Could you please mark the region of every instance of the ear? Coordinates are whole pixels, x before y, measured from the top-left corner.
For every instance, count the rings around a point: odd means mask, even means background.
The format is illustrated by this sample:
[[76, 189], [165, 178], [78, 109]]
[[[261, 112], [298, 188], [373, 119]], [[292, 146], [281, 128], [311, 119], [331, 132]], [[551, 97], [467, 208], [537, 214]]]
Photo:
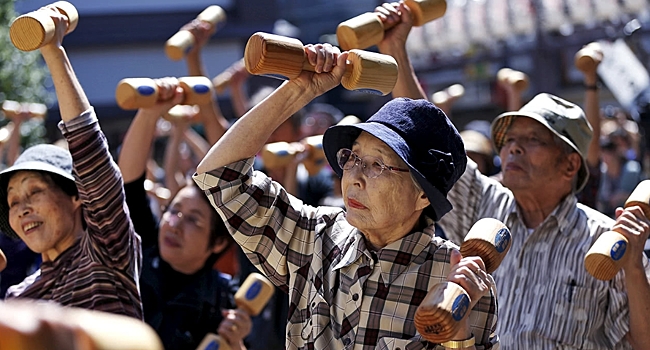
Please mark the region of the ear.
[[427, 196], [425, 192], [423, 191], [421, 191], [416, 200], [416, 210], [423, 210], [428, 206], [430, 205], [430, 201], [429, 201]]
[[573, 152], [567, 156], [567, 160], [566, 164], [564, 168], [564, 172], [566, 176], [572, 179], [575, 177], [579, 170], [582, 164], [582, 161], [580, 156], [577, 152]]
[[210, 249], [212, 253], [217, 254], [218, 254], [224, 251], [228, 246], [229, 242], [227, 238], [225, 237], [220, 237], [218, 238], [217, 238], [215, 243], [211, 249]]
[[75, 211], [81, 207], [83, 203], [79, 195], [75, 195], [70, 197]]

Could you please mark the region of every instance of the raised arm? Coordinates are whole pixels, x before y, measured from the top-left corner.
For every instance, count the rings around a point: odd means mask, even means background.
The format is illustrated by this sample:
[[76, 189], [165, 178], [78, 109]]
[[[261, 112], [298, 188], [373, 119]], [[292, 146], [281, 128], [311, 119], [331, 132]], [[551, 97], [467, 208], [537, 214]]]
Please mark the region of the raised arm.
[[407, 54], [406, 47], [406, 41], [413, 25], [410, 9], [402, 1], [398, 4], [394, 3], [385, 3], [374, 10], [379, 15], [383, 22], [388, 24], [397, 23], [394, 27], [385, 32], [383, 40], [377, 45], [381, 53], [390, 55], [395, 59], [398, 65], [398, 78], [392, 93], [393, 98], [402, 97], [406, 97], [414, 99], [427, 99], [426, 94], [419, 83], [413, 67]]
[[182, 101], [183, 97], [182, 89], [179, 88], [176, 79], [171, 78], [157, 79], [160, 92], [160, 102], [152, 107], [139, 109], [131, 123], [123, 141], [118, 160], [118, 164], [122, 173], [125, 183], [129, 183], [141, 177], [145, 172], [156, 130], [156, 124], [160, 117], [172, 107]]
[[345, 68], [346, 53], [339, 53], [337, 49], [328, 44], [319, 44], [315, 45], [306, 45], [305, 50], [310, 63], [316, 66], [316, 73], [303, 71], [298, 78], [285, 82], [269, 96], [239, 119], [212, 148], [198, 166], [197, 173], [205, 173], [214, 169], [222, 167], [233, 162], [255, 156], [265, 143], [273, 131], [283, 122], [313, 99], [338, 85], [341, 81]]

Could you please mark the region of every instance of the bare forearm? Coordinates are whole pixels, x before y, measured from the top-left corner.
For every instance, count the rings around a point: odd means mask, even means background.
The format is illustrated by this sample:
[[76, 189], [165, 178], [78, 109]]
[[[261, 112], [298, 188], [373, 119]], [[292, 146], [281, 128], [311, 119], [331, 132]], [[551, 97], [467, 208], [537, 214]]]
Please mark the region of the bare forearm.
[[123, 141], [118, 160], [118, 164], [123, 176], [125, 184], [131, 182], [139, 178], [145, 171], [155, 133], [156, 123], [159, 116], [153, 115], [148, 115], [146, 110], [139, 110], [131, 123]]
[[[598, 90], [594, 89], [587, 89], [585, 92], [585, 115], [589, 123], [592, 127], [593, 133], [592, 139], [590, 143], [587, 156], [587, 160], [590, 166], [595, 166], [599, 163], [600, 155], [600, 118], [599, 95]], [[595, 86], [597, 83], [597, 77], [595, 73], [592, 75], [585, 75], [584, 82], [586, 86]]]
[[647, 327], [650, 322], [650, 300], [647, 295], [650, 295], [650, 285], [642, 268], [631, 271], [626, 270], [626, 279], [628, 303], [630, 318], [630, 331], [628, 335], [629, 340], [634, 349], [650, 349], [650, 334], [647, 330]]
[[275, 129], [293, 114], [302, 108], [316, 96], [306, 91], [289, 81], [285, 83], [259, 104], [254, 107], [237, 121], [211, 149], [206, 156], [200, 163], [197, 169], [197, 173], [203, 173], [226, 165], [236, 161], [254, 156], [262, 147]]
[[200, 55], [200, 51], [198, 51], [189, 53], [186, 57], [186, 60], [188, 71], [189, 76], [207, 76], [206, 71], [202, 63]]
[[399, 49], [389, 49], [386, 53], [394, 57], [398, 65], [398, 78], [392, 93], [393, 98], [402, 97], [407, 97], [413, 99], [427, 99], [426, 94], [420, 85], [417, 77], [406, 52], [405, 48], [401, 48]]
[[175, 194], [181, 186], [178, 181], [176, 176], [177, 174], [177, 166], [180, 162], [180, 158], [179, 154], [180, 146], [183, 136], [184, 131], [173, 128], [170, 138], [165, 150], [164, 159], [165, 182], [165, 186], [170, 190], [172, 194]]
[[42, 55], [49, 69], [55, 88], [60, 110], [61, 118], [64, 122], [70, 121], [90, 108], [90, 104], [85, 93], [77, 79], [71, 64], [63, 47], [58, 47], [51, 45], [41, 48]]
[[223, 135], [227, 129], [228, 123], [223, 116], [219, 107], [216, 101], [212, 101], [208, 104], [200, 105], [201, 121], [202, 119], [205, 130], [207, 141], [210, 145], [214, 145]]

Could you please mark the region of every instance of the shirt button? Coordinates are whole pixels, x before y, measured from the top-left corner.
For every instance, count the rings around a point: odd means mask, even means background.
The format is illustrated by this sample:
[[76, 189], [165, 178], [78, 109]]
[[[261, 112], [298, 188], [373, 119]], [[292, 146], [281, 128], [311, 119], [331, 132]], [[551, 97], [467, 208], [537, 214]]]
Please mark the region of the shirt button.
[[359, 298], [358, 294], [356, 293], [355, 293], [352, 298], [354, 301], [357, 301]]
[[351, 340], [349, 338], [345, 338], [347, 339], [344, 339], [344, 345], [347, 346], [350, 344]]

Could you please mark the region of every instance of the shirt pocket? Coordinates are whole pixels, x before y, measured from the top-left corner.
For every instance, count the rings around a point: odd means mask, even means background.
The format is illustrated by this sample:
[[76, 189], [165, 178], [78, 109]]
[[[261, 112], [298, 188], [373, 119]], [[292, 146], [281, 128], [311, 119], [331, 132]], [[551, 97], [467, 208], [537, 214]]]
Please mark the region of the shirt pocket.
[[330, 325], [330, 308], [325, 299], [321, 294], [314, 290], [312, 290], [310, 294], [310, 301], [307, 308], [309, 316], [302, 329], [301, 336], [304, 341], [312, 342], [319, 338], [326, 330]]
[[[549, 339], [555, 340], [559, 345], [581, 348], [589, 334], [594, 322], [597, 317], [594, 314], [590, 315], [590, 310], [593, 310], [599, 306], [594, 304], [596, 299], [594, 296], [595, 291], [590, 288], [579, 286], [574, 283], [559, 283], [559, 287], [551, 303], [548, 303], [553, 306], [547, 310], [539, 310], [542, 317], [538, 317], [535, 321], [536, 327], [540, 327], [539, 332]], [[552, 297], [550, 293], [547, 297]]]
[[408, 339], [402, 339], [387, 337], [383, 337], [379, 339], [379, 340], [375, 349], [378, 350], [421, 350], [426, 348], [422, 340]]

